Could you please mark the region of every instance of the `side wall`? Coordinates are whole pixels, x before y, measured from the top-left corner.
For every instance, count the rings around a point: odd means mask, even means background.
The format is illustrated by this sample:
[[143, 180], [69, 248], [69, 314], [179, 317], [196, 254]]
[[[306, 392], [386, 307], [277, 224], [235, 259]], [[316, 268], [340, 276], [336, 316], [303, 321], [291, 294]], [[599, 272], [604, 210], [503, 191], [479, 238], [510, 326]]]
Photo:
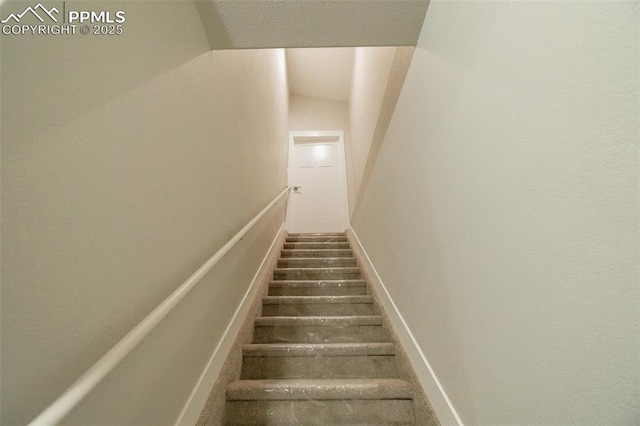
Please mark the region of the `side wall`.
[[638, 2], [453, 2], [432, 0], [402, 93], [370, 179], [351, 223], [419, 346], [462, 419], [466, 424], [634, 424], [640, 416], [639, 313], [638, 252], [638, 140], [639, 118], [638, 87]]
[[353, 76], [349, 107], [349, 120], [352, 136], [347, 152], [347, 161], [350, 190], [350, 211], [352, 215], [359, 203], [363, 189], [366, 185], [372, 167], [376, 160], [379, 148], [383, 141], [407, 72], [414, 49], [413, 47], [358, 47], [355, 51]]
[[[30, 421], [281, 191], [286, 184], [288, 98], [283, 51], [277, 50], [211, 52], [193, 2], [106, 2], [91, 5], [127, 12], [123, 36], [2, 36], [2, 250], [1, 327], [2, 400], [0, 424], [15, 425]], [[283, 205], [272, 210], [131, 355], [66, 420], [73, 424], [174, 424], [283, 221]]]
[[353, 212], [362, 177], [378, 120], [396, 48], [392, 47], [358, 47], [355, 51], [353, 74], [349, 107], [349, 115], [352, 137], [349, 150], [348, 173], [352, 190], [350, 198], [350, 212]]

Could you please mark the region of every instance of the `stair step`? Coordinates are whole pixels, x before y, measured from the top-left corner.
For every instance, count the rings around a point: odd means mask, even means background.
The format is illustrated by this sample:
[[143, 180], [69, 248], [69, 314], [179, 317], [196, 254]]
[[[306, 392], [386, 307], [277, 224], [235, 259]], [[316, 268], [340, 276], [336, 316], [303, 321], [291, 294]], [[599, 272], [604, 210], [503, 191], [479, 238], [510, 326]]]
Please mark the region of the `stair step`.
[[354, 400], [408, 399], [413, 398], [409, 382], [399, 379], [269, 379], [267, 380], [239, 380], [229, 384], [226, 395], [228, 400]]
[[344, 235], [298, 235], [296, 236], [289, 236], [286, 238], [286, 242], [347, 242], [347, 237]]
[[373, 302], [373, 297], [365, 295], [363, 296], [265, 296], [263, 299], [263, 304], [268, 305], [307, 304], [372, 304]]
[[311, 236], [346, 236], [345, 232], [328, 232], [326, 233], [288, 233], [287, 237], [292, 237]]
[[335, 257], [315, 258], [279, 258], [277, 264], [278, 268], [303, 268], [326, 267], [356, 267], [357, 263], [355, 257]]
[[294, 378], [322, 379], [339, 378], [395, 378], [397, 374], [394, 355], [395, 351], [393, 343], [338, 343], [328, 344], [259, 344], [245, 345], [243, 352], [243, 362], [241, 379], [271, 379]]
[[227, 401], [224, 425], [229, 426], [286, 425], [324, 426], [380, 426], [384, 425], [405, 426], [414, 425], [413, 401], [405, 399], [388, 399], [384, 400], [293, 400], [251, 400], [247, 401], [239, 400]]
[[359, 279], [362, 277], [360, 268], [356, 267], [335, 267], [331, 268], [275, 268], [273, 276], [274, 280], [302, 280], [325, 279]]
[[282, 342], [305, 343], [351, 343], [374, 342], [391, 342], [390, 336], [382, 326], [382, 318], [376, 314], [367, 316], [264, 316], [255, 318], [254, 336], [253, 343], [275, 343]]
[[300, 327], [309, 326], [321, 326], [325, 327], [342, 326], [367, 326], [374, 325], [378, 326], [382, 325], [382, 318], [378, 315], [372, 315], [368, 316], [320, 316], [292, 317], [284, 316], [280, 317], [276, 316], [268, 317], [255, 317], [255, 326], [296, 326]]
[[373, 304], [373, 297], [365, 295], [348, 295], [344, 296], [267, 296], [263, 298], [263, 305], [262, 316], [347, 316], [351, 315], [364, 316], [376, 314]]
[[225, 412], [225, 425], [321, 425], [413, 425], [415, 420], [411, 390], [408, 382], [397, 379], [272, 379], [270, 380], [240, 380], [230, 383], [227, 389], [227, 404]]
[[366, 295], [366, 282], [363, 280], [301, 280], [297, 281], [289, 280], [287, 281], [272, 281], [269, 286], [269, 296], [281, 296], [285, 295], [290, 296], [331, 295]]
[[284, 250], [293, 249], [349, 249], [349, 242], [284, 242]]
[[248, 344], [243, 347], [243, 355], [257, 357], [265, 356], [274, 357], [307, 357], [330, 356], [357, 356], [368, 355], [372, 356], [391, 355], [395, 355], [395, 345], [392, 343], [332, 343], [310, 344], [300, 344], [287, 343], [283, 344]]
[[283, 249], [281, 252], [281, 258], [297, 258], [299, 257], [306, 258], [342, 257], [353, 257], [353, 251], [350, 249]]
[[319, 236], [315, 237], [287, 237], [285, 241], [287, 243], [348, 243], [346, 236]]

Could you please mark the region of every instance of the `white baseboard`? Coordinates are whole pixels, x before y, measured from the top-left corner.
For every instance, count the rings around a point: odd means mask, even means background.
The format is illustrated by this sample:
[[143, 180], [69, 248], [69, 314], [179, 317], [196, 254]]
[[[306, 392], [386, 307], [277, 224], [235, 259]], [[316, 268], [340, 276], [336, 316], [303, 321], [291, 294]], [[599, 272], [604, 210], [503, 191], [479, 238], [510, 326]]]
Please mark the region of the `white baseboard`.
[[358, 258], [363, 262], [362, 266], [371, 284], [375, 289], [382, 307], [386, 311], [399, 340], [405, 350], [420, 383], [424, 389], [435, 412], [441, 424], [446, 426], [451, 425], [464, 426], [455, 409], [411, 331], [387, 290], [382, 280], [353, 228], [349, 225], [348, 230], [352, 237], [352, 248], [356, 253]]
[[207, 365], [196, 384], [174, 426], [192, 426], [196, 424], [228, 355], [260, 287], [261, 278], [271, 272], [270, 259], [276, 257], [281, 247], [280, 243], [284, 232], [284, 222], [280, 228], [252, 280], [244, 296], [210, 358]]

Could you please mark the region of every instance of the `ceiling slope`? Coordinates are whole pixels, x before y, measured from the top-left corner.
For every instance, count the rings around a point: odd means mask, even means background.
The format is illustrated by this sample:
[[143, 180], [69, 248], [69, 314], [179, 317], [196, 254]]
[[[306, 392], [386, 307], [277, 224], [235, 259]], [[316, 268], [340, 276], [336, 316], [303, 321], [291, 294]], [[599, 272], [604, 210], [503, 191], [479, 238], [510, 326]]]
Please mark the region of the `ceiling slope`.
[[287, 74], [290, 94], [307, 96], [345, 102], [349, 101], [351, 89], [355, 48], [314, 48], [286, 49]]
[[212, 49], [235, 49], [291, 47], [391, 46], [415, 46], [427, 10], [428, 0], [194, 0]]

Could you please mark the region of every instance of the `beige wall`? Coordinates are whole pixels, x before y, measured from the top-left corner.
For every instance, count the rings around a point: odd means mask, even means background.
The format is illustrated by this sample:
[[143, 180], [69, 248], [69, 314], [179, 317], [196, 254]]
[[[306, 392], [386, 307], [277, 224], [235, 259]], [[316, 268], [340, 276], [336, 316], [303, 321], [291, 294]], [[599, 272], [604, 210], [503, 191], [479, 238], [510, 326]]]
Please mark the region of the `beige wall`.
[[413, 53], [414, 47], [358, 47], [355, 51], [354, 65], [349, 106], [349, 121], [352, 132], [351, 142], [348, 153], [348, 171], [351, 182], [350, 211], [353, 215], [361, 197], [363, 188], [366, 184], [372, 167], [376, 160], [378, 151], [383, 141], [410, 63]]
[[[2, 37], [2, 408], [2, 425], [19, 425], [31, 420], [270, 201], [286, 185], [287, 105], [284, 52], [275, 50], [210, 52], [193, 2], [156, 2], [153, 14], [143, 3], [125, 2], [119, 6], [128, 13], [124, 36], [110, 37]], [[134, 352], [67, 419], [73, 424], [172, 424], [183, 407], [282, 222], [282, 207], [269, 214]]]
[[289, 131], [319, 130], [343, 130], [347, 132], [349, 127], [347, 103], [305, 96], [291, 95], [289, 103]]
[[432, 0], [407, 79], [369, 183], [352, 223], [395, 302], [465, 424], [634, 424], [640, 416], [640, 401], [638, 243], [638, 6], [632, 2], [563, 3], [559, 2], [452, 2]]
[[349, 174], [352, 180], [353, 194], [350, 198], [350, 212], [353, 212], [365, 166], [378, 120], [396, 48], [392, 47], [360, 47], [355, 49], [353, 76], [349, 106], [349, 113], [351, 132], [351, 142], [349, 152]]

